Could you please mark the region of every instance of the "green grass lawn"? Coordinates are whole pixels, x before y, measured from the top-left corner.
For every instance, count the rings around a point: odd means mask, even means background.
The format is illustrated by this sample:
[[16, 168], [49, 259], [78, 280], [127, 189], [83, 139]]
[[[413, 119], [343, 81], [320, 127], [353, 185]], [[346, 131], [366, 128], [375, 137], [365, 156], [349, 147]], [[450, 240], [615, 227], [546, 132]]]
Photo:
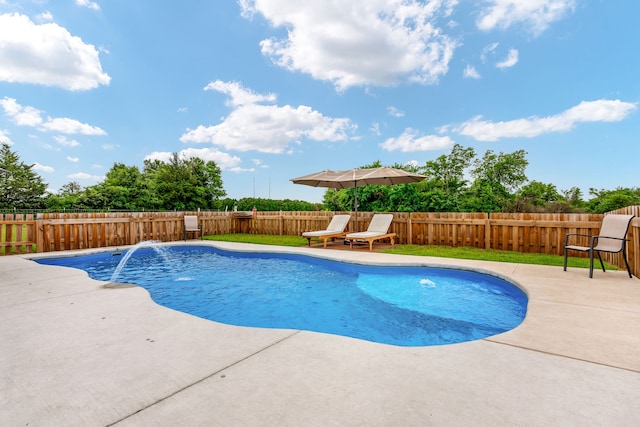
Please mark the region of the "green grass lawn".
[[[559, 255], [525, 253], [487, 249], [480, 249], [468, 247], [459, 247], [455, 248], [446, 246], [418, 245], [398, 245], [391, 248], [383, 250], [380, 252], [393, 254], [408, 255], [427, 256], [451, 258], [490, 261], [494, 261], [527, 264], [532, 264], [554, 266], [562, 266], [564, 261], [564, 257]], [[568, 257], [568, 267], [585, 268], [589, 268], [589, 262], [588, 258], [582, 258]], [[605, 263], [606, 269], [616, 270], [615, 267]]]
[[[556, 266], [563, 266], [563, 256], [555, 255], [524, 253], [486, 249], [481, 249], [466, 247], [460, 247], [456, 248], [445, 246], [417, 245], [397, 245], [391, 248], [378, 251], [384, 253], [404, 255], [426, 256], [478, 260]], [[307, 245], [307, 239], [297, 236], [283, 236], [248, 234], [226, 234], [222, 235], [203, 236], [205, 240], [237, 242], [298, 247]], [[578, 268], [589, 268], [589, 259], [569, 257], [567, 266]], [[604, 263], [607, 269], [616, 270], [614, 266]]]
[[203, 239], [208, 240], [233, 242], [248, 243], [271, 245], [287, 246], [298, 247], [307, 245], [307, 241], [304, 237], [297, 236], [262, 235], [258, 234], [224, 234], [220, 235], [214, 235], [204, 236]]

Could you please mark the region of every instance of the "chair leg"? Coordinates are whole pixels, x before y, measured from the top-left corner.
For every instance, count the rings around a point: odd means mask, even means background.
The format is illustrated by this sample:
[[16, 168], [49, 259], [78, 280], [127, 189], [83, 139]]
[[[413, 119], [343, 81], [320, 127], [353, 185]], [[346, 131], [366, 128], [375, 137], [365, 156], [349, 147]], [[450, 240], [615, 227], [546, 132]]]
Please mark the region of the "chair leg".
[[567, 271], [567, 263], [568, 251], [565, 247], [564, 252], [564, 271]]
[[627, 248], [623, 247], [622, 254], [627, 270], [629, 277], [632, 278], [631, 270], [630, 269], [627, 259], [626, 253], [626, 249]]
[[593, 276], [593, 260], [594, 262], [593, 255], [593, 250], [590, 250], [589, 253], [590, 263], [589, 278], [592, 278]]
[[605, 272], [606, 271], [604, 265], [603, 260], [602, 262], [600, 251], [597, 252], [598, 258], [599, 259], [603, 272]]

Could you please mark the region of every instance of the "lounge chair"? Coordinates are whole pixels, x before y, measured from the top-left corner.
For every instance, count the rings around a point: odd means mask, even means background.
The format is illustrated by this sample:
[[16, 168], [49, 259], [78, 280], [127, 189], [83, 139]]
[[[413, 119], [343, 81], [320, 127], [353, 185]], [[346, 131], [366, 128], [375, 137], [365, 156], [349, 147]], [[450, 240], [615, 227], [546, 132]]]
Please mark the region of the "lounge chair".
[[202, 227], [198, 223], [198, 217], [194, 215], [185, 215], [184, 217], [183, 236], [184, 240], [187, 241], [187, 233], [192, 232], [201, 234], [199, 235], [202, 240]]
[[344, 238], [346, 234], [345, 230], [351, 218], [351, 215], [334, 215], [328, 226], [325, 230], [303, 232], [301, 236], [307, 238], [309, 246], [311, 245], [311, 238], [317, 238], [323, 240], [324, 246], [326, 249], [327, 239]]
[[[597, 253], [603, 272], [605, 268], [599, 252], [617, 253], [621, 252], [630, 278], [632, 277], [631, 271], [626, 256], [626, 236], [631, 221], [635, 215], [628, 215], [610, 214], [605, 216], [602, 222], [599, 235], [595, 236], [591, 236], [580, 234], [566, 234], [564, 244], [564, 271], [567, 271], [567, 263], [568, 251], [572, 250], [575, 251], [588, 252], [590, 260], [590, 266], [589, 277], [593, 278], [593, 271], [594, 253]], [[581, 246], [574, 244], [568, 244], [576, 241], [579, 237], [588, 238], [589, 243], [588, 246]]]
[[388, 238], [390, 239], [392, 245], [394, 245], [394, 241], [396, 234], [388, 232], [390, 226], [393, 219], [393, 214], [374, 214], [366, 232], [348, 233], [345, 238], [350, 241], [350, 247], [353, 248], [353, 241], [365, 241], [369, 243], [370, 251], [372, 250], [373, 242], [377, 240]]

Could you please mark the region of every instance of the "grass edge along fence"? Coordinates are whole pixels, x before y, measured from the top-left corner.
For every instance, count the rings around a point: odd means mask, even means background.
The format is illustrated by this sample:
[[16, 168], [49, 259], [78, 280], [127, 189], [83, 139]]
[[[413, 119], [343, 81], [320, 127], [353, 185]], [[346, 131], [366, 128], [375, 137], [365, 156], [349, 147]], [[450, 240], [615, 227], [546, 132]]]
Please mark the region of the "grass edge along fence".
[[[59, 251], [133, 245], [143, 240], [178, 241], [183, 239], [183, 215], [197, 215], [205, 235], [244, 233], [276, 235], [299, 235], [304, 231], [324, 229], [334, 214], [350, 212], [203, 212], [129, 212], [4, 214], [0, 218], [0, 255]], [[396, 243], [403, 244], [460, 246], [521, 252], [562, 255], [565, 233], [597, 235], [604, 215], [598, 214], [476, 213], [415, 213], [394, 213], [391, 231], [397, 234]], [[636, 215], [629, 228], [627, 254], [632, 273], [640, 277], [640, 206], [631, 206], [608, 213]], [[358, 212], [358, 231], [364, 231], [374, 213], [370, 212]], [[612, 265], [625, 268], [620, 254], [603, 254], [603, 258]], [[354, 212], [348, 230], [354, 232]]]

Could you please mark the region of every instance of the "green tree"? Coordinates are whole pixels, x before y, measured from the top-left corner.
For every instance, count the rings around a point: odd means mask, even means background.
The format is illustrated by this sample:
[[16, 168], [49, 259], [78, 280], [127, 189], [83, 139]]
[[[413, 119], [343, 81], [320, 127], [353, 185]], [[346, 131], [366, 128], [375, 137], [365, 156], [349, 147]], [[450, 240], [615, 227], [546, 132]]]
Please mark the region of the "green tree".
[[415, 211], [422, 212], [455, 212], [459, 211], [463, 199], [459, 196], [457, 197], [453, 197], [442, 188], [436, 180], [426, 180], [415, 185], [418, 187], [418, 204]]
[[50, 194], [45, 201], [45, 207], [50, 210], [76, 209], [79, 204], [79, 200], [84, 190], [78, 182], [72, 181], [62, 186], [57, 194]]
[[[322, 204], [325, 210], [332, 211], [345, 211], [342, 207], [340, 200], [340, 192], [336, 189], [328, 188], [323, 195]], [[351, 211], [351, 208], [345, 210], [347, 211]]]
[[72, 181], [72, 182], [67, 183], [62, 186], [61, 187], [58, 193], [63, 196], [76, 196], [82, 192], [83, 190], [82, 186], [76, 181]]
[[147, 207], [148, 199], [148, 189], [144, 178], [137, 166], [130, 166], [120, 163], [115, 163], [112, 167], [106, 174], [104, 181], [92, 187], [90, 192], [87, 192], [87, 197], [90, 193], [93, 198], [85, 200], [85, 203], [98, 204], [102, 204], [102, 201], [106, 201], [107, 206], [94, 206], [97, 208], [103, 208], [121, 210], [139, 210]]
[[577, 187], [573, 187], [567, 190], [562, 190], [562, 194], [564, 198], [569, 204], [577, 206], [584, 203], [582, 199], [582, 191]]
[[547, 184], [533, 180], [521, 187], [516, 194], [517, 196], [527, 200], [527, 202], [535, 206], [544, 206], [551, 202], [560, 200], [562, 197], [557, 190], [556, 186], [552, 184]]
[[593, 213], [604, 213], [628, 206], [635, 205], [640, 205], [640, 187], [630, 188], [617, 187], [615, 190], [597, 190], [593, 188], [590, 188], [589, 192], [593, 197], [587, 203], [587, 211]]
[[44, 207], [45, 203], [45, 194], [47, 186], [39, 175], [33, 171], [33, 165], [27, 165], [20, 161], [18, 154], [12, 151], [7, 143], [0, 143], [0, 209], [39, 209]]
[[422, 204], [422, 195], [419, 191], [419, 188], [417, 184], [402, 184], [389, 187], [388, 191], [389, 209], [385, 209], [382, 211], [409, 212], [414, 212], [419, 211], [419, 208]]
[[452, 149], [450, 155], [442, 155], [434, 160], [426, 162], [425, 166], [420, 169], [421, 173], [427, 176], [427, 181], [423, 183], [419, 186], [423, 194], [420, 210], [427, 211], [454, 212], [460, 210], [461, 196], [468, 183], [464, 178], [466, 170], [470, 167], [471, 163], [475, 156], [474, 148], [463, 148], [460, 144], [455, 144]]
[[145, 161], [144, 171], [147, 176], [149, 188], [152, 195], [153, 204], [158, 203], [162, 208], [170, 210], [182, 210], [211, 209], [215, 208], [219, 199], [227, 194], [222, 187], [221, 170], [214, 161], [205, 162], [199, 158], [192, 158], [184, 159], [174, 152], [168, 163], [157, 161]]
[[558, 192], [554, 184], [546, 184], [535, 180], [529, 182], [520, 188], [516, 193], [512, 205], [508, 203], [504, 210], [519, 212], [542, 212], [550, 210], [554, 206], [553, 210], [557, 212], [560, 206], [559, 202], [563, 200], [563, 196]]
[[205, 162], [199, 158], [196, 157], [185, 160], [186, 165], [190, 170], [192, 176], [197, 186], [197, 193], [199, 197], [199, 202], [208, 209], [213, 208], [216, 201], [227, 195], [223, 188], [223, 182], [221, 176], [221, 170], [214, 161]]
[[308, 211], [319, 210], [321, 209], [321, 205], [299, 200], [292, 200], [288, 199], [280, 200], [257, 198], [244, 198], [237, 201], [235, 205], [241, 211], [251, 211], [254, 207], [259, 211]]
[[509, 192], [514, 190], [527, 181], [525, 170], [528, 163], [525, 157], [527, 153], [522, 149], [509, 154], [501, 153], [495, 154], [492, 150], [488, 150], [482, 159], [476, 159], [470, 174], [475, 178], [464, 201], [465, 210], [481, 212], [499, 212], [506, 208], [513, 199], [513, 195]]
[[586, 204], [582, 197], [583, 197], [582, 191], [577, 187], [575, 186], [567, 190], [562, 190], [563, 199], [560, 203], [565, 203], [568, 209], [563, 212], [580, 211], [584, 210]]

